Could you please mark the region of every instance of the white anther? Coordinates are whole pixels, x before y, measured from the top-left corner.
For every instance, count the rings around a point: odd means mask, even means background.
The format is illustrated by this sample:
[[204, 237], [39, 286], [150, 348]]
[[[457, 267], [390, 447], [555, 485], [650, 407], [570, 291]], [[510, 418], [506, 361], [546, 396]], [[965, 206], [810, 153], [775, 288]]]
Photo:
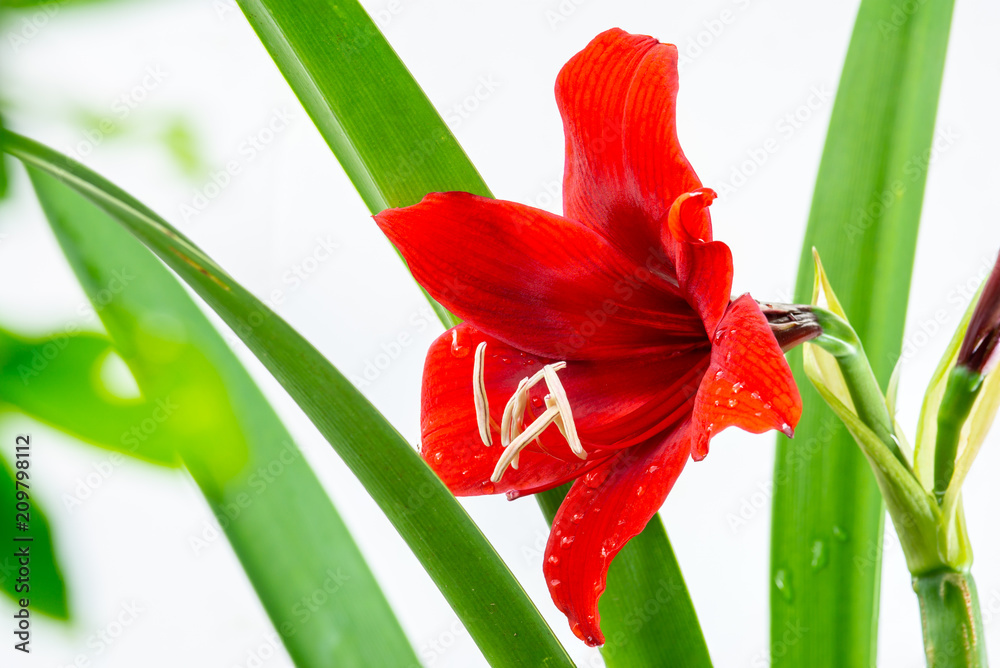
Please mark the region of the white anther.
[[486, 391], [484, 369], [485, 353], [487, 344], [484, 340], [477, 347], [475, 355], [473, 378], [474, 401], [477, 423], [481, 439], [486, 446], [492, 446], [492, 437], [490, 429], [490, 421], [488, 399]]
[[525, 447], [556, 419], [559, 413], [557, 408], [550, 408], [534, 421], [526, 427], [525, 431], [512, 441], [502, 454], [490, 479], [493, 483], [498, 483], [506, 470], [510, 466], [521, 450]]
[[543, 368], [544, 378], [553, 398], [562, 422], [562, 431], [573, 453], [582, 459], [586, 459], [587, 455], [578, 436], [572, 413], [572, 409], [564, 388], [552, 365]]

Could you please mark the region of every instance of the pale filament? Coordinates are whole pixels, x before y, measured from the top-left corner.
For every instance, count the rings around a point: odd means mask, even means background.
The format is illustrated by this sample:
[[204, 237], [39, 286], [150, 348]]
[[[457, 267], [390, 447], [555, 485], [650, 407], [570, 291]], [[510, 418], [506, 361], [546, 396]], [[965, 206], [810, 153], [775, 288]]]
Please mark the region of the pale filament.
[[[578, 436], [569, 401], [564, 388], [556, 372], [566, 367], [565, 361], [545, 366], [532, 376], [523, 378], [507, 403], [498, 429], [504, 450], [491, 477], [492, 482], [497, 483], [510, 465], [517, 470], [521, 450], [534, 440], [536, 441], [544, 430], [554, 423], [567, 441], [572, 451], [583, 460], [588, 457]], [[473, 389], [477, 424], [482, 442], [488, 446], [492, 445], [491, 427], [498, 427], [490, 418], [484, 371], [486, 342], [481, 342], [476, 349], [473, 374]], [[530, 424], [522, 428], [530, 390], [544, 380], [550, 392], [545, 397], [546, 410]]]

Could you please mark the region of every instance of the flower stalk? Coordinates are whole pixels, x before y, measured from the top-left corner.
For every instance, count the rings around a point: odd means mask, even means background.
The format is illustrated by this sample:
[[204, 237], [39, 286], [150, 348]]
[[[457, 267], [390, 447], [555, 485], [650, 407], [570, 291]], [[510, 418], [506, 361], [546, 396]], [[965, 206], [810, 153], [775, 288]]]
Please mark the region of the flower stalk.
[[977, 590], [971, 573], [951, 570], [945, 570], [914, 577], [913, 586], [919, 601], [928, 668], [984, 668], [988, 665], [983, 634], [983, 627]]

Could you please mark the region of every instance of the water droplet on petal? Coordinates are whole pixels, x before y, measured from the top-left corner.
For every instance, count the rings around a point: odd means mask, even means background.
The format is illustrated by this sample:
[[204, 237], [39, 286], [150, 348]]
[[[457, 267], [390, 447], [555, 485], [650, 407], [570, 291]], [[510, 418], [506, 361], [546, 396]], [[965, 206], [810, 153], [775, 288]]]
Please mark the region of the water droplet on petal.
[[543, 400], [539, 397], [534, 395], [531, 399], [531, 403], [533, 407], [539, 408], [544, 404]]
[[715, 406], [720, 406], [721, 402], [719, 400], [715, 400], [714, 403]]
[[553, 565], [557, 565], [560, 561], [559, 557], [553, 554], [548, 557], [547, 560], [548, 563]]
[[745, 385], [741, 382], [737, 382], [733, 384], [732, 389], [733, 393], [736, 394], [740, 392], [744, 386]]
[[530, 366], [535, 364], [535, 360], [531, 359], [527, 359], [526, 362], [526, 364]]
[[737, 404], [737, 400], [735, 399], [729, 399], [727, 403], [730, 408], [734, 408]]
[[492, 481], [486, 480], [488, 481], [483, 482], [481, 486], [482, 493], [488, 495], [493, 494], [495, 490], [495, 486]]
[[566, 536], [561, 539], [560, 543], [561, 547], [567, 547], [571, 545], [575, 540], [575, 536]]
[[511, 359], [508, 357], [501, 357], [501, 361], [505, 364], [509, 364], [511, 363]]
[[549, 582], [549, 586], [553, 588], [559, 587], [561, 585], [561, 581], [558, 579], [551, 579]]
[[660, 467], [656, 465], [652, 465], [647, 468], [646, 473], [648, 474], [652, 474], [656, 472]]
[[774, 580], [775, 586], [781, 595], [786, 601], [791, 602], [793, 599], [793, 595], [791, 587], [791, 574], [785, 569], [780, 569], [775, 573]]
[[751, 398], [758, 401], [760, 400], [760, 396], [758, 392], [754, 391], [752, 392], [751, 393]]
[[636, 494], [637, 496], [641, 496], [644, 492], [645, 491], [643, 486], [638, 486], [636, 490]]
[[715, 375], [715, 379], [717, 380], [721, 379], [724, 375], [726, 373], [722, 370], [719, 370]]
[[584, 514], [582, 513], [576, 513], [571, 517], [571, 521], [574, 523], [578, 523], [584, 519]]

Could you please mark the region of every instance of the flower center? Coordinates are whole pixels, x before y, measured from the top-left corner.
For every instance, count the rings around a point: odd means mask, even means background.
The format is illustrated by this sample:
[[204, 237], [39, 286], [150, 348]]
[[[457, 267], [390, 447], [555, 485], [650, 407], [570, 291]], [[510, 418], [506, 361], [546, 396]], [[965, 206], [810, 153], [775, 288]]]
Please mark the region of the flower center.
[[[587, 455], [578, 436], [569, 400], [557, 372], [567, 366], [565, 361], [546, 365], [534, 375], [524, 377], [506, 405], [499, 428], [501, 443], [505, 448], [490, 479], [494, 483], [499, 482], [508, 467], [518, 468], [519, 454], [528, 444], [537, 439], [550, 425], [555, 424], [567, 442], [572, 452], [582, 459], [586, 459]], [[490, 417], [484, 371], [486, 344], [485, 340], [477, 346], [474, 363], [473, 378], [473, 390], [477, 424], [482, 442], [488, 447], [493, 443], [491, 427], [497, 427]], [[545, 398], [546, 410], [528, 425], [524, 426], [524, 418], [531, 389], [543, 380], [549, 391]]]

